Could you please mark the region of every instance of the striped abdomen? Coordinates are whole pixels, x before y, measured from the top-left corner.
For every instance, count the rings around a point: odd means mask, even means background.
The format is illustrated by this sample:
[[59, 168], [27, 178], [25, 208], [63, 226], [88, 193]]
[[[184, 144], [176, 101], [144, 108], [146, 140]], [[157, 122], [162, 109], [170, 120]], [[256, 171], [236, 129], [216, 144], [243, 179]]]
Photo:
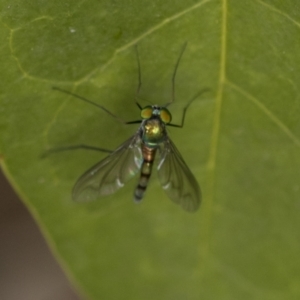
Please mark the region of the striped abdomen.
[[153, 163], [155, 158], [156, 148], [150, 148], [148, 147], [144, 144], [142, 144], [142, 148], [143, 160], [141, 168], [141, 172], [138, 184], [135, 190], [134, 195], [134, 200], [137, 202], [141, 201], [143, 197], [147, 187], [149, 179], [151, 175]]

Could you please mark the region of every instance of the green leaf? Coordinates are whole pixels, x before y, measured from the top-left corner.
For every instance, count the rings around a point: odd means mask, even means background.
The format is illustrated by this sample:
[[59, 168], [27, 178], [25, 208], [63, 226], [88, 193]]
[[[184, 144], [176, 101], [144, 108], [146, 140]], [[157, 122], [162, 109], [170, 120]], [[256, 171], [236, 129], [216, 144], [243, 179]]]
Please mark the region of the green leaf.
[[[299, 249], [300, 211], [300, 81], [300, 10], [297, 1], [259, 0], [146, 1], [68, 1], [2, 1], [0, 34], [1, 38], [0, 135], [1, 166], [42, 229], [52, 249], [70, 277], [90, 299], [286, 299], [300, 299], [300, 263]], [[203, 203], [198, 213], [188, 214], [170, 201], [159, 186], [156, 174], [152, 177], [146, 197], [140, 205], [132, 204], [132, 195], [136, 181], [132, 181], [117, 193], [93, 203], [77, 204], [71, 201], [71, 189], [79, 175], [106, 155], [101, 153], [85, 151], [61, 152], [42, 159], [42, 154], [49, 148], [78, 144], [85, 144], [114, 149], [136, 131], [135, 125], [122, 126], [107, 114], [77, 99], [50, 89], [55, 86], [72, 91], [102, 105], [125, 120], [137, 120], [140, 114], [134, 102], [137, 85], [137, 69], [134, 44], [138, 43], [142, 70], [142, 87], [140, 97], [143, 106], [150, 103], [164, 104], [170, 100], [172, 72], [182, 46], [188, 40], [188, 46], [179, 67], [176, 83], [176, 103], [170, 107], [174, 122], [179, 123], [184, 105], [202, 88], [211, 90], [194, 102], [188, 112], [184, 129], [170, 129], [170, 135], [202, 187]]]

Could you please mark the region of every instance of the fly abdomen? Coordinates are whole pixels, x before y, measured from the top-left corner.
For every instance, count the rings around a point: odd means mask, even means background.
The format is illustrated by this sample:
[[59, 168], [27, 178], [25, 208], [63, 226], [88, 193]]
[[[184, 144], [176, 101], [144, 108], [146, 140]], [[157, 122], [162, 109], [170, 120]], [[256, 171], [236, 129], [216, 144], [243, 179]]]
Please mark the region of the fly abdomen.
[[135, 190], [134, 195], [134, 201], [139, 203], [142, 199], [147, 188], [149, 179], [151, 175], [152, 171], [153, 162], [155, 157], [156, 149], [154, 148], [150, 148], [144, 145], [142, 145], [143, 160], [141, 168], [141, 172], [138, 184]]

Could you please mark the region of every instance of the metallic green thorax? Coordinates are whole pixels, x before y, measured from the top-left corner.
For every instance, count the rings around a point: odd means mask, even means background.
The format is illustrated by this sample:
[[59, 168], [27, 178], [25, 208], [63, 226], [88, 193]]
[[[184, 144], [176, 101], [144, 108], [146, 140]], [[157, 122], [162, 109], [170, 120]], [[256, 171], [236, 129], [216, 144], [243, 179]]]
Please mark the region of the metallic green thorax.
[[166, 132], [165, 125], [160, 119], [157, 118], [153, 119], [145, 120], [144, 122], [142, 138], [143, 142], [149, 147], [154, 147], [163, 142], [166, 135]]
[[166, 126], [171, 120], [171, 115], [169, 111], [164, 107], [160, 107], [155, 105], [153, 106], [147, 106], [141, 111], [141, 115], [143, 119], [143, 122], [141, 128], [142, 129], [141, 136], [142, 140], [146, 146], [151, 147], [156, 147], [162, 142], [163, 142], [166, 136]]

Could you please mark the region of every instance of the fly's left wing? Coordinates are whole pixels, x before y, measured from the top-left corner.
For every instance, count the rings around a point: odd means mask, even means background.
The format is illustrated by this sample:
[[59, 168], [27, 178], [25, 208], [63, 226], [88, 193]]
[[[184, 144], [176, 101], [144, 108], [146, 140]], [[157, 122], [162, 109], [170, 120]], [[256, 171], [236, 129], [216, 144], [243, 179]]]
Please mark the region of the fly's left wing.
[[109, 195], [115, 192], [119, 189], [139, 171], [142, 163], [142, 155], [140, 145], [140, 138], [138, 132], [115, 150], [115, 151], [91, 168], [80, 177], [73, 188], [72, 195], [74, 200], [80, 202], [85, 202], [94, 200], [102, 196]]
[[168, 137], [164, 144], [158, 166], [158, 176], [163, 189], [164, 189], [170, 199], [177, 204], [181, 205], [182, 208], [187, 211], [192, 212], [197, 210], [200, 204], [201, 200], [201, 193], [200, 188], [194, 176], [184, 161], [182, 157], [172, 141]]

